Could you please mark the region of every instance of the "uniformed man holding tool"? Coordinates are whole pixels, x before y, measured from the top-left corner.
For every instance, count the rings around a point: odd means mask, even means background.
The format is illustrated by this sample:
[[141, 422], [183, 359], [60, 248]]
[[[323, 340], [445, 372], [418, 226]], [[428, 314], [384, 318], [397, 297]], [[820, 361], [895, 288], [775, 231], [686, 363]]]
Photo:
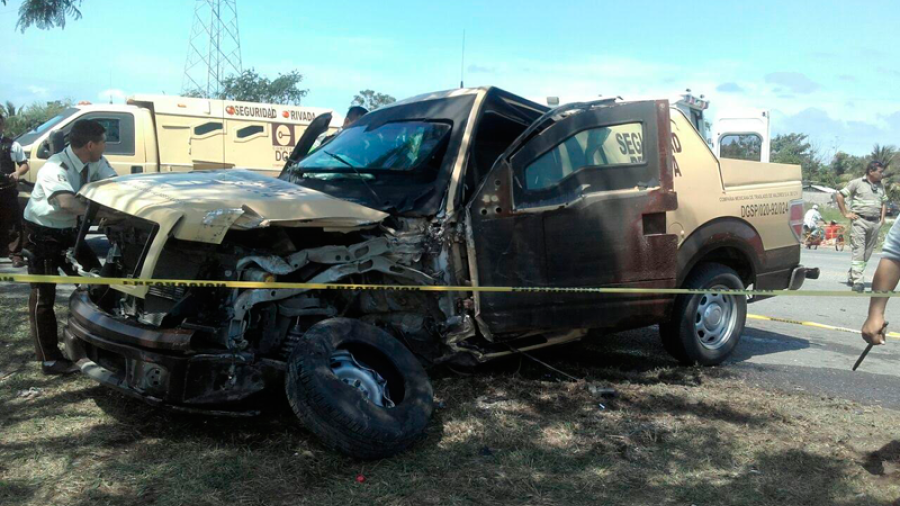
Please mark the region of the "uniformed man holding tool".
[[[105, 128], [96, 121], [80, 120], [74, 124], [69, 134], [69, 147], [49, 159], [39, 172], [25, 212], [26, 249], [28, 253], [28, 273], [35, 275], [59, 275], [59, 268], [66, 269], [66, 252], [76, 244], [78, 217], [86, 214], [87, 207], [76, 194], [83, 185], [117, 176], [102, 155], [106, 146]], [[72, 362], [64, 358], [58, 346], [58, 332], [54, 306], [56, 294], [56, 284], [34, 282], [29, 300], [29, 319], [37, 357], [45, 374], [67, 374], [79, 370]]]

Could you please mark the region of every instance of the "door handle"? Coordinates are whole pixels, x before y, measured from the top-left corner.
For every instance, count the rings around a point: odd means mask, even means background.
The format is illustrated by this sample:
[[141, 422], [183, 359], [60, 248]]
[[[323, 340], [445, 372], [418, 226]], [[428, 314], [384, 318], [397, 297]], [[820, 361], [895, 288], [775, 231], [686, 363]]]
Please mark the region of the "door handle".
[[660, 212], [658, 213], [650, 213], [642, 215], [643, 235], [660, 235], [666, 233], [666, 212]]

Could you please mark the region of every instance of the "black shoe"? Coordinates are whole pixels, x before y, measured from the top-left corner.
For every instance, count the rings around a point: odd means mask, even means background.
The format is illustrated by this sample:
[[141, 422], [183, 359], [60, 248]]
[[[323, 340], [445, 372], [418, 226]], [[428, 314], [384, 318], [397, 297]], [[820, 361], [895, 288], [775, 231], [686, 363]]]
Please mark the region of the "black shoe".
[[67, 375], [80, 371], [80, 368], [75, 364], [68, 360], [62, 359], [60, 360], [42, 362], [42, 372], [46, 375]]
[[865, 291], [865, 284], [863, 283], [854, 283], [852, 287], [852, 290], [856, 292], [860, 292], [861, 293]]

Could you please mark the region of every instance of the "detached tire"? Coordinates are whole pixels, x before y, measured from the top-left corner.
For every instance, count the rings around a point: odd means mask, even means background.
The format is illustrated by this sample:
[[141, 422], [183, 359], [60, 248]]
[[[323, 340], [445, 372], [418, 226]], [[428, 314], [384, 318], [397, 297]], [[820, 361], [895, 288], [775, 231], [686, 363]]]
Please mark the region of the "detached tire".
[[[747, 307], [746, 297], [711, 293], [695, 295], [678, 295], [675, 301], [671, 321], [659, 325], [660, 336], [666, 351], [676, 359], [685, 364], [716, 365], [727, 359], [739, 342], [746, 321]], [[684, 287], [691, 289], [725, 289], [744, 290], [743, 283], [735, 271], [728, 267], [720, 264], [711, 263], [701, 265], [694, 270], [686, 281]]]
[[286, 392], [289, 403], [303, 425], [322, 440], [325, 445], [348, 455], [363, 459], [378, 459], [398, 454], [413, 445], [422, 435], [431, 417], [433, 408], [433, 393], [430, 381], [423, 367], [411, 352], [390, 334], [374, 326], [349, 318], [332, 318], [312, 326], [297, 345], [289, 358], [286, 379]]

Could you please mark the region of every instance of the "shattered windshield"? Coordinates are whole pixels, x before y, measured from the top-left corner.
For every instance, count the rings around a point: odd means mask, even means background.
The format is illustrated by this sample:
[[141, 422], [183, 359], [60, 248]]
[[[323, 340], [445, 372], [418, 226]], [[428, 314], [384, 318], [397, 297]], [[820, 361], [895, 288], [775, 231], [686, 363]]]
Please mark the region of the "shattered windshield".
[[449, 136], [451, 126], [447, 123], [423, 121], [401, 121], [383, 124], [377, 127], [365, 126], [352, 127], [343, 131], [330, 142], [329, 141], [289, 170], [296, 175], [307, 178], [322, 179], [331, 179], [338, 175], [344, 174], [362, 178], [364, 173], [366, 179], [375, 179], [379, 174], [412, 172], [421, 166], [427, 165], [429, 160]]

